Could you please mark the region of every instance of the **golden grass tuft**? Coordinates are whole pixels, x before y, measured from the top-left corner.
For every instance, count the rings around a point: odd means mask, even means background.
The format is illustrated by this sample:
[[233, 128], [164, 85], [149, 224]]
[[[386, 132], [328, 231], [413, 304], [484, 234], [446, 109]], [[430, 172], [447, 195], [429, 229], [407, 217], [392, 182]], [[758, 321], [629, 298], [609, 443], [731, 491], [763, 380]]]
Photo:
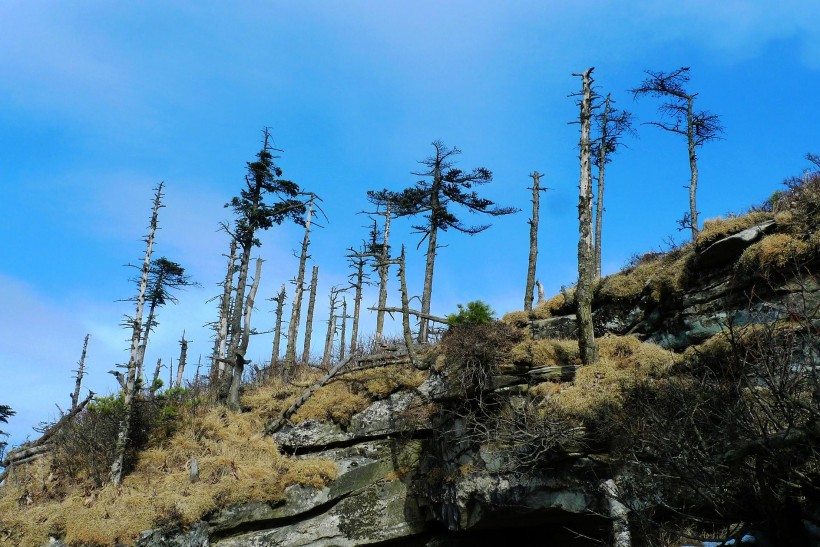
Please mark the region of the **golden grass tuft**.
[[661, 302], [666, 295], [677, 293], [684, 289], [687, 279], [688, 265], [694, 255], [691, 244], [675, 251], [664, 254], [649, 254], [636, 265], [619, 273], [608, 276], [602, 280], [598, 292], [598, 296], [616, 301], [628, 301], [633, 300], [646, 293], [655, 303]]
[[516, 328], [525, 328], [529, 325], [531, 313], [526, 311], [520, 310], [522, 311], [515, 311], [507, 313], [501, 317], [501, 321], [510, 325]]
[[730, 216], [727, 218], [720, 217], [704, 221], [703, 228], [699, 233], [695, 244], [696, 250], [700, 251], [708, 247], [715, 242], [721, 239], [757, 225], [774, 218], [773, 213], [763, 212], [753, 212], [740, 216]]
[[561, 392], [562, 385], [558, 383], [548, 381], [540, 383], [530, 388], [527, 392], [533, 397], [544, 398], [546, 399]]
[[560, 407], [583, 419], [594, 419], [599, 413], [622, 404], [623, 387], [633, 385], [648, 378], [657, 378], [666, 375], [681, 357], [652, 343], [642, 342], [632, 336], [619, 336], [607, 335], [598, 340], [600, 357], [598, 362], [592, 365], [578, 367], [574, 383], [562, 385], [559, 392], [554, 394], [554, 399]]
[[760, 241], [752, 245], [745, 250], [738, 261], [737, 265], [739, 269], [749, 272], [759, 271], [764, 274], [790, 267], [797, 267], [802, 262], [810, 257], [814, 249], [811, 244], [784, 233], [779, 233], [766, 236]]
[[572, 287], [557, 294], [541, 303], [536, 305], [530, 315], [531, 319], [547, 319], [551, 317], [561, 315], [567, 313], [572, 313], [573, 301], [576, 287]]
[[[252, 410], [238, 415], [221, 407], [196, 409], [180, 413], [178, 426], [172, 436], [150, 446], [140, 454], [133, 471], [125, 477], [121, 487], [106, 486], [97, 490], [88, 483], [63, 477], [47, 457], [14, 471], [0, 490], [0, 545], [38, 546], [46, 544], [49, 536], [59, 537], [70, 546], [100, 546], [134, 542], [141, 531], [172, 523], [185, 526], [225, 505], [255, 501], [275, 501], [283, 499], [286, 486], [299, 484], [321, 487], [336, 478], [336, 465], [328, 460], [301, 460], [282, 455], [272, 439], [261, 434], [269, 414], [287, 402], [291, 388], [275, 384], [248, 391], [242, 402]], [[194, 458], [198, 461], [200, 481], [190, 483], [188, 467]]]
[[577, 341], [572, 340], [552, 339], [533, 340], [528, 339], [513, 345], [509, 357], [513, 365], [535, 367], [553, 365], [575, 365], [579, 363], [578, 348]]

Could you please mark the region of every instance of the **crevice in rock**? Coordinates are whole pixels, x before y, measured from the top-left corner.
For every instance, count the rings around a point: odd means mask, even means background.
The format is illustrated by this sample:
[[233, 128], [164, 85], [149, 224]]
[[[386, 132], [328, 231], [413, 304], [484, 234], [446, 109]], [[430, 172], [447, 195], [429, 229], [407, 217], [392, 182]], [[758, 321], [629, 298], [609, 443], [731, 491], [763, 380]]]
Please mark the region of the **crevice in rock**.
[[282, 452], [290, 456], [294, 456], [321, 453], [325, 451], [355, 447], [357, 445], [368, 442], [387, 440], [406, 441], [413, 440], [426, 439], [431, 436], [432, 430], [428, 428], [414, 430], [411, 432], [392, 432], [383, 434], [366, 436], [359, 436], [349, 439], [337, 441], [319, 445], [303, 446], [296, 447], [292, 445], [280, 444], [279, 447]]

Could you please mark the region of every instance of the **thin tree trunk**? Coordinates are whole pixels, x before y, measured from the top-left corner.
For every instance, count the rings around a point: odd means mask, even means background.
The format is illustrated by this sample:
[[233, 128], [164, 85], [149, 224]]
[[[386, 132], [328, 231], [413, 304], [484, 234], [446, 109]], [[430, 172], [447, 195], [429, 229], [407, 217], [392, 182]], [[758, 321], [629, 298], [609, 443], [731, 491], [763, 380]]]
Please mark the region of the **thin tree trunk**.
[[233, 290], [233, 279], [235, 271], [237, 244], [236, 240], [232, 238], [230, 244], [230, 251], [226, 273], [226, 276], [223, 282], [223, 293], [220, 302], [220, 310], [215, 339], [211, 367], [210, 380], [212, 386], [218, 386], [225, 369], [225, 361], [219, 360], [226, 357], [226, 347], [228, 335], [230, 314], [231, 310], [231, 297]]
[[341, 324], [340, 337], [340, 341], [339, 360], [343, 360], [345, 358], [346, 348], [346, 325], [348, 317], [347, 312], [347, 306], [346, 299], [347, 298], [343, 297], [342, 304]]
[[311, 220], [314, 202], [314, 196], [312, 196], [308, 203], [305, 221], [305, 231], [301, 248], [300, 260], [297, 275], [295, 282], [295, 292], [292, 305], [285, 358], [285, 367], [292, 370], [296, 363], [296, 348], [301, 310], [301, 306], [304, 289], [304, 282], [307, 253], [310, 241], [310, 234]]
[[380, 264], [378, 271], [380, 280], [379, 289], [378, 307], [380, 311], [377, 312], [375, 342], [381, 341], [383, 334], [385, 312], [380, 310], [386, 306], [389, 274], [389, 240], [391, 213], [391, 208], [389, 200], [386, 204], [385, 219], [382, 242], [381, 255], [379, 258]]
[[150, 389], [152, 394], [154, 390], [155, 392], [154, 386], [156, 386], [160, 374], [162, 363], [162, 359], [158, 357]]
[[[428, 236], [428, 247], [426, 259], [424, 285], [422, 297], [422, 303], [421, 310], [423, 314], [430, 314], [430, 308], [433, 278], [434, 266], [436, 256], [437, 240], [437, 228], [433, 226]], [[429, 326], [428, 322], [425, 318], [421, 318], [419, 325], [418, 343], [427, 343]]]
[[336, 322], [336, 314], [335, 316], [337, 297], [338, 299], [338, 290], [335, 288], [331, 288], [330, 295], [329, 314], [328, 323], [322, 361], [322, 366], [328, 366], [330, 362], [332, 353], [333, 341], [335, 336]]
[[306, 317], [304, 343], [302, 357], [302, 364], [307, 365], [310, 359], [312, 336], [312, 330], [316, 296], [318, 281], [318, 266], [313, 265], [308, 305]]
[[538, 248], [538, 232], [540, 201], [540, 179], [541, 175], [536, 170], [530, 175], [533, 179], [532, 194], [532, 217], [529, 221], [530, 227], [529, 244], [530, 242], [527, 277], [524, 301], [524, 311], [531, 311], [533, 306], [534, 290]]
[[78, 367], [74, 392], [72, 393], [71, 398], [72, 403], [71, 408], [72, 411], [76, 409], [79, 402], [79, 398], [83, 376], [85, 371], [85, 362], [87, 354], [87, 350], [90, 334], [86, 334], [80, 359], [78, 363]]
[[365, 258], [361, 256], [357, 256], [355, 264], [357, 268], [355, 275], [355, 282], [353, 285], [355, 289], [354, 300], [354, 309], [352, 318], [352, 322], [350, 344], [350, 353], [355, 355], [358, 345], [358, 330], [364, 279], [364, 272]]
[[578, 269], [578, 281], [575, 295], [577, 310], [578, 336], [580, 357], [583, 364], [591, 364], [597, 360], [591, 309], [593, 276], [594, 267], [592, 249], [592, 209], [590, 133], [592, 102], [592, 81], [591, 68], [581, 74], [583, 87], [580, 118], [581, 128], [580, 151], [579, 216]]
[[537, 305], [539, 305], [545, 302], [545, 294], [543, 286], [539, 280], [536, 280], [535, 283], [537, 289], [538, 297], [537, 301]]
[[200, 372], [202, 361], [202, 354], [199, 354], [199, 356], [195, 373], [194, 384], [196, 386], [198, 386], [200, 376]]
[[140, 284], [136, 301], [137, 303], [134, 317], [132, 319], [132, 332], [130, 352], [124, 396], [124, 408], [114, 449], [114, 455], [110, 475], [111, 482], [115, 485], [121, 485], [125, 455], [128, 445], [133, 408], [133, 401], [136, 390], [136, 375], [139, 359], [140, 338], [143, 330], [142, 320], [149, 270], [155, 235], [158, 224], [158, 214], [161, 207], [163, 181], [156, 188], [151, 219], [149, 226], [149, 232], [146, 238], [146, 249], [142, 267]]
[[594, 252], [594, 279], [597, 280], [601, 278], [602, 274], [602, 221], [604, 210], [604, 197], [605, 169], [607, 161], [607, 145], [609, 137], [608, 129], [611, 97], [608, 93], [604, 103], [604, 108], [601, 120], [601, 135], [599, 141], [599, 148], [597, 161], [598, 177], [595, 217]]
[[[156, 309], [158, 303], [156, 299], [152, 299], [149, 306], [149, 311], [144, 326], [144, 332], [138, 353], [138, 359], [136, 377], [139, 380], [144, 378], [143, 366], [147, 347], [148, 340], [154, 320]], [[143, 384], [143, 390], [146, 388]]]
[[284, 282], [277, 296], [271, 299], [276, 303], [275, 316], [275, 324], [273, 344], [270, 365], [272, 370], [278, 365], [280, 352], [281, 330], [283, 314], [283, 308], [286, 298], [286, 290]]
[[239, 349], [243, 335], [242, 324], [243, 313], [245, 306], [245, 297], [252, 244], [252, 240], [240, 243], [242, 247], [236, 291], [231, 315], [230, 332], [231, 332], [227, 354], [225, 359], [230, 368], [226, 368], [226, 372], [218, 388], [219, 392], [218, 399], [224, 401], [231, 407], [230, 394], [239, 363]]
[[410, 326], [409, 298], [406, 281], [406, 272], [405, 249], [404, 244], [402, 247], [399, 264], [399, 276], [401, 293], [403, 334], [407, 351], [411, 364], [417, 368], [417, 360], [415, 354]]
[[[430, 211], [430, 229], [428, 235], [428, 247], [426, 255], [426, 259], [425, 272], [421, 311], [425, 314], [430, 314], [433, 277], [437, 246], [437, 224], [440, 206], [439, 197], [441, 182], [441, 173], [439, 164], [437, 163], [433, 173], [433, 183], [430, 194], [431, 196]], [[421, 317], [418, 339], [419, 343], [426, 344], [428, 340], [429, 328], [429, 322], [425, 319]]]
[[698, 213], [696, 203], [696, 195], [698, 180], [698, 174], [695, 137], [693, 106], [694, 96], [687, 96], [687, 130], [689, 159], [691, 175], [689, 189], [690, 217], [690, 225], [693, 242], [697, 239], [699, 232], [699, 224]]
[[244, 371], [244, 367], [247, 362], [245, 357], [249, 344], [251, 329], [251, 320], [253, 309], [255, 299], [261, 277], [261, 271], [263, 260], [258, 257], [256, 261], [255, 273], [252, 284], [244, 305], [244, 323], [241, 329], [235, 329], [237, 332], [241, 332], [241, 339], [238, 347], [232, 354], [235, 358], [233, 365], [233, 372], [228, 399], [228, 407], [236, 411], [241, 411], [239, 396], [240, 388]]
[[185, 338], [185, 333], [184, 331], [181, 339], [180, 344], [181, 348], [177, 371], [176, 387], [182, 387], [182, 382], [184, 371], [186, 364], [187, 360], [187, 356], [188, 342]]

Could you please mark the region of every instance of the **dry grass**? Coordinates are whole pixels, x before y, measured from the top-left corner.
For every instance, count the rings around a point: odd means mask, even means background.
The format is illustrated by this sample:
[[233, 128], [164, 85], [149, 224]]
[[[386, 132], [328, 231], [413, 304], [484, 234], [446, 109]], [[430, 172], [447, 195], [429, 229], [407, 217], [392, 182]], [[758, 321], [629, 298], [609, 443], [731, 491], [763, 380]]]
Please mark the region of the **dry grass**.
[[689, 267], [689, 263], [694, 255], [690, 244], [675, 251], [664, 254], [650, 254], [647, 259], [641, 261], [633, 267], [607, 277], [602, 280], [598, 293], [599, 297], [616, 301], [626, 301], [633, 300], [644, 294], [650, 297], [653, 302], [661, 302], [665, 296], [682, 291], [686, 284]]
[[814, 249], [811, 244], [784, 233], [779, 233], [766, 236], [760, 241], [752, 245], [745, 250], [738, 261], [737, 265], [739, 269], [749, 272], [758, 271], [767, 275], [775, 271], [798, 266], [812, 255]]
[[[593, 365], [578, 367], [574, 383], [561, 385], [559, 392], [554, 394], [554, 399], [559, 407], [583, 419], [593, 419], [600, 413], [621, 405], [623, 388], [648, 378], [664, 376], [681, 357], [652, 343], [644, 342], [630, 336], [617, 336], [607, 335], [598, 340], [600, 359]], [[549, 392], [548, 386], [542, 389]]]
[[507, 313], [500, 320], [516, 328], [524, 328], [528, 326], [531, 319], [531, 313], [526, 311], [520, 310], [522, 311], [515, 311]]
[[530, 319], [545, 319], [570, 313], [573, 313], [575, 288], [572, 287], [557, 294], [543, 302], [535, 306], [530, 315]]
[[696, 241], [695, 246], [697, 251], [701, 251], [720, 239], [739, 232], [774, 218], [773, 213], [763, 212], [752, 212], [745, 215], [711, 219], [705, 221]]
[[574, 340], [549, 339], [535, 340], [527, 339], [516, 344], [512, 347], [509, 358], [513, 365], [535, 367], [553, 365], [579, 365], [578, 343]]
[[[260, 434], [270, 414], [284, 407], [294, 388], [275, 382], [250, 392], [243, 400], [243, 405], [251, 407], [247, 413], [235, 414], [220, 408], [201, 408], [179, 415], [180, 424], [173, 436], [153, 445], [141, 453], [134, 469], [118, 488], [109, 485], [97, 490], [86, 482], [62, 476], [58, 469], [52, 469], [50, 458], [44, 458], [13, 473], [0, 491], [0, 545], [40, 546], [46, 543], [50, 535], [59, 537], [72, 546], [114, 545], [118, 542], [133, 543], [141, 531], [172, 522], [186, 525], [227, 504], [255, 501], [275, 501], [283, 498], [285, 487], [294, 484], [321, 486], [333, 480], [336, 474], [335, 463], [325, 460], [298, 460], [282, 455], [273, 440]], [[188, 467], [193, 459], [198, 461], [200, 481], [193, 483], [189, 482]]]

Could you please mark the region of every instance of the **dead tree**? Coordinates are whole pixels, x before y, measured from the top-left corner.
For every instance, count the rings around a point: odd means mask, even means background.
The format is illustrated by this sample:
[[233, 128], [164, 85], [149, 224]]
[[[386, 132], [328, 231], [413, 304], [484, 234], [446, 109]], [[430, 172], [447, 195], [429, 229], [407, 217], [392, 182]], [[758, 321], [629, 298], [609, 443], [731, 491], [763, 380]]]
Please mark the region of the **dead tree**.
[[[438, 248], [438, 232], [450, 230], [474, 235], [487, 229], [490, 225], [467, 225], [457, 218], [453, 210], [455, 205], [460, 205], [470, 212], [497, 216], [515, 213], [517, 209], [510, 207], [498, 207], [493, 201], [478, 196], [474, 187], [492, 182], [492, 171], [482, 167], [466, 172], [454, 167], [454, 157], [462, 152], [457, 148], [447, 148], [442, 141], [433, 141], [434, 155], [420, 162], [426, 169], [412, 174], [425, 177], [415, 185], [400, 192], [393, 192], [386, 190], [367, 192], [371, 202], [385, 204], [389, 201], [395, 209], [395, 217], [422, 215], [426, 220], [421, 224], [413, 226], [422, 236], [419, 246], [427, 239], [427, 249], [421, 311], [426, 314], [430, 313], [435, 258]], [[428, 343], [429, 321], [421, 318], [418, 339], [420, 343]]]
[[312, 217], [318, 196], [314, 194], [309, 194], [310, 197], [307, 203], [307, 211], [304, 222], [305, 231], [301, 248], [299, 259], [299, 266], [297, 271], [297, 275], [293, 282], [295, 286], [295, 291], [291, 311], [285, 358], [285, 368], [292, 369], [296, 363], [296, 347], [300, 320], [302, 299], [304, 290], [304, 283], [306, 263], [308, 256], [308, 249], [310, 242], [310, 233]]
[[225, 278], [222, 284], [223, 293], [220, 299], [219, 316], [215, 327], [216, 331], [211, 363], [210, 380], [212, 386], [218, 386], [225, 370], [225, 364], [226, 351], [229, 329], [233, 288], [233, 279], [236, 272], [237, 246], [237, 240], [232, 237], [230, 243], [230, 250]]
[[83, 376], [85, 371], [85, 362], [87, 354], [87, 351], [90, 334], [86, 334], [80, 359], [78, 363], [78, 368], [76, 372], [76, 380], [74, 392], [71, 395], [71, 409], [72, 411], [76, 409], [79, 402], [79, 398]]
[[310, 358], [312, 337], [313, 323], [316, 295], [318, 284], [318, 266], [314, 265], [312, 271], [310, 291], [305, 326], [304, 342], [302, 356], [302, 364], [307, 365]]
[[160, 182], [155, 191], [151, 219], [149, 225], [149, 231], [145, 239], [146, 245], [137, 297], [135, 315], [127, 318], [132, 331], [129, 360], [127, 370], [123, 400], [123, 414], [118, 430], [110, 476], [111, 482], [115, 485], [121, 485], [124, 460], [128, 444], [133, 408], [133, 400], [136, 394], [137, 380], [136, 375], [139, 365], [141, 341], [143, 330], [142, 320], [155, 235], [158, 225], [159, 208], [163, 207], [162, 202], [164, 183]]
[[[360, 316], [361, 304], [363, 288], [369, 277], [365, 272], [364, 268], [367, 263], [368, 254], [364, 251], [356, 251], [351, 247], [347, 256], [350, 265], [355, 270], [348, 277], [350, 281], [349, 288], [354, 289], [354, 308], [352, 318], [352, 322], [350, 344], [350, 353], [355, 354], [357, 350], [358, 340], [358, 328]], [[377, 312], [377, 318], [379, 313], [384, 314], [381, 312]]]
[[541, 304], [545, 302], [545, 294], [543, 286], [539, 280], [536, 280], [535, 283], [537, 289], [538, 297], [537, 304]]
[[[390, 258], [389, 236], [390, 234], [391, 210], [390, 196], [372, 196], [368, 195], [368, 199], [379, 208], [374, 214], [384, 216], [384, 226], [380, 233], [376, 220], [371, 231], [367, 251], [368, 256], [372, 257], [377, 264], [376, 268], [379, 278], [379, 294], [377, 308], [375, 340], [379, 342], [383, 336], [385, 312], [381, 311], [387, 304]], [[383, 204], [384, 210], [379, 210]]]
[[603, 104], [603, 110], [594, 116], [597, 134], [591, 145], [591, 155], [595, 157], [598, 177], [595, 211], [594, 253], [595, 257], [595, 280], [600, 279], [602, 274], [601, 260], [602, 252], [602, 223], [604, 207], [605, 173], [606, 166], [611, 160], [611, 154], [615, 153], [620, 145], [622, 136], [626, 133], [632, 133], [632, 113], [613, 108], [611, 98], [608, 93]]
[[[239, 390], [244, 372], [244, 366], [249, 362], [244, 357], [248, 349], [251, 332], [251, 320], [254, 303], [261, 275], [261, 269], [263, 261], [260, 257], [256, 261], [255, 273], [252, 284], [244, 305], [244, 320], [241, 329], [234, 328], [236, 332], [241, 332], [241, 339], [237, 347], [231, 352], [235, 357], [229, 394], [228, 399], [228, 406], [235, 411], [240, 411]], [[237, 323], [235, 319], [235, 328]]]
[[343, 290], [337, 287], [332, 287], [330, 291], [329, 300], [329, 309], [328, 326], [326, 334], [325, 342], [322, 361], [322, 366], [328, 366], [332, 357], [332, 351], [336, 330], [336, 322], [337, 318], [336, 313], [336, 309], [339, 295]]
[[682, 67], [670, 73], [645, 71], [648, 76], [638, 88], [632, 90], [634, 98], [646, 95], [667, 100], [658, 108], [666, 120], [646, 122], [669, 132], [684, 136], [687, 140], [690, 171], [689, 192], [689, 210], [679, 222], [681, 229], [690, 228], [693, 241], [698, 237], [699, 226], [696, 196], [698, 181], [697, 148], [707, 142], [721, 137], [723, 129], [718, 116], [707, 111], [694, 111], [694, 101], [697, 95], [687, 92], [684, 86], [689, 82], [689, 67]]
[[283, 308], [286, 298], [286, 290], [284, 282], [277, 296], [271, 298], [270, 300], [276, 303], [275, 314], [275, 321], [274, 334], [270, 366], [272, 370], [278, 365], [280, 352], [281, 333], [283, 313]]
[[532, 218], [527, 222], [530, 226], [528, 269], [527, 274], [524, 302], [524, 311], [531, 311], [533, 306], [534, 290], [538, 248], [538, 232], [540, 201], [540, 192], [547, 189], [540, 186], [540, 177], [543, 175], [535, 171], [529, 175], [533, 179], [532, 192]]
[[187, 360], [188, 340], [185, 339], [185, 332], [183, 331], [182, 337], [180, 341], [180, 356], [178, 362], [176, 383], [176, 387], [182, 387], [182, 383], [184, 371], [186, 364]]
[[154, 393], [158, 388], [158, 381], [162, 366], [162, 359], [158, 357], [157, 361], [152, 380], [150, 389], [150, 393]]
[[342, 299], [342, 313], [340, 317], [341, 321], [340, 335], [340, 339], [339, 360], [343, 360], [345, 358], [346, 350], [346, 329], [347, 319], [349, 319], [347, 312], [347, 304], [346, 299], [344, 296]]
[[589, 68], [585, 72], [573, 75], [582, 78], [582, 90], [580, 103], [580, 117], [581, 133], [579, 146], [580, 154], [579, 213], [578, 274], [578, 281], [575, 296], [577, 311], [578, 336], [580, 357], [583, 364], [590, 364], [598, 360], [594, 336], [592, 317], [592, 295], [594, 279], [594, 260], [592, 244], [592, 199], [591, 176], [591, 153], [590, 130], [592, 115], [592, 74], [593, 68]]

